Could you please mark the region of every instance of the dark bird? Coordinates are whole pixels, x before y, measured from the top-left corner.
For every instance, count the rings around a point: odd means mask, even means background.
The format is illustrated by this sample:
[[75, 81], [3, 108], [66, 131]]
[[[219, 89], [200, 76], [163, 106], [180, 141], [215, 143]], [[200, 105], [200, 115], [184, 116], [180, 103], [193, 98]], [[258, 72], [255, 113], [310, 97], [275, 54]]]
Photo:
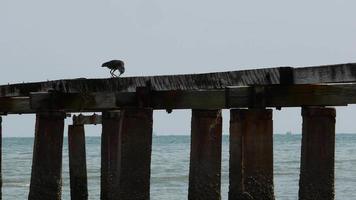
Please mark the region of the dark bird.
[[[125, 72], [124, 63], [123, 61], [119, 60], [113, 60], [103, 63], [101, 67], [106, 67], [110, 69], [110, 73], [112, 77], [117, 77], [121, 75]], [[118, 70], [120, 74], [117, 76], [114, 72], [116, 71]]]

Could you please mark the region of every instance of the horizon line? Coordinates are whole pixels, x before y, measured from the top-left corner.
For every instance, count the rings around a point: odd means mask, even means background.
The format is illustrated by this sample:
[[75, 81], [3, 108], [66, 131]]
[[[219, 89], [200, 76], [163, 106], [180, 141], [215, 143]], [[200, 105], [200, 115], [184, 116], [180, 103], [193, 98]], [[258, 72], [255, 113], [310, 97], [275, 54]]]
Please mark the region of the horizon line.
[[[153, 134], [153, 137], [170, 136], [190, 136], [190, 134], [166, 134], [168, 135], [162, 134], [164, 135], [157, 134]], [[4, 136], [1, 138], [34, 138], [34, 136]], [[348, 132], [342, 133], [344, 132], [340, 132], [335, 134], [336, 135], [347, 135], [345, 134], [352, 135], [356, 135], [356, 131], [355, 133]], [[275, 133], [272, 135], [283, 135], [287, 136], [288, 135], [285, 133]], [[289, 135], [288, 136], [299, 135], [303, 135], [300, 133], [291, 133], [293, 134]], [[101, 137], [100, 135], [96, 136], [92, 135], [88, 136], [84, 136], [87, 137]], [[224, 133], [221, 135], [225, 136], [229, 136], [229, 134]], [[64, 135], [64, 138], [67, 138], [67, 135]]]

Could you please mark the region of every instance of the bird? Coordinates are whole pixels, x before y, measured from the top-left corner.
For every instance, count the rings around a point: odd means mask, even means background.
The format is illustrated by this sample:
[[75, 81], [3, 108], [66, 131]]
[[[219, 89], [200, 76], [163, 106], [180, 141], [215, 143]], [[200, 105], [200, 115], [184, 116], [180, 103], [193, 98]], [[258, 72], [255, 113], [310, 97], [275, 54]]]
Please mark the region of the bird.
[[[117, 77], [122, 75], [125, 71], [124, 62], [120, 60], [112, 60], [107, 62], [106, 62], [101, 65], [101, 67], [106, 67], [110, 69], [110, 73], [112, 77]], [[114, 73], [117, 69], [118, 70], [120, 74], [118, 76]]]

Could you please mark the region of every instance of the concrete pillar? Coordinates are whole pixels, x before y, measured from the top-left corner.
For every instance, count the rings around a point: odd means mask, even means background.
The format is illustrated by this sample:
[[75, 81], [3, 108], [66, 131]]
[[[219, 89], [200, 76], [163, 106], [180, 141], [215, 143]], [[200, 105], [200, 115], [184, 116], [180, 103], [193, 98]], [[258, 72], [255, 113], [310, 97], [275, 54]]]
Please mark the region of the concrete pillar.
[[220, 200], [221, 180], [221, 150], [222, 128], [222, 123], [221, 110], [192, 110], [191, 131], [191, 145], [190, 162], [189, 181], [188, 200]]
[[87, 176], [86, 159], [85, 140], [84, 125], [68, 125], [68, 139], [69, 161], [70, 183], [70, 189], [71, 199], [80, 200], [86, 200], [88, 199]]
[[108, 200], [119, 199], [119, 189], [120, 161], [120, 139], [119, 137], [122, 124], [122, 119], [120, 111], [112, 112], [104, 112], [102, 115], [102, 125], [101, 148], [101, 191], [100, 195], [102, 200]]
[[301, 160], [299, 188], [299, 200], [334, 200], [334, 165], [335, 143], [335, 122], [336, 112], [334, 108], [307, 107], [302, 109], [303, 124], [302, 133], [302, 139]]
[[117, 112], [111, 112], [103, 113], [102, 158], [102, 184], [101, 199], [140, 200], [148, 200], [150, 197], [150, 171], [151, 157], [152, 137], [153, 113], [152, 109], [127, 109]]
[[230, 111], [230, 159], [229, 164], [230, 168], [229, 181], [229, 200], [245, 200], [249, 199], [258, 200], [274, 200], [273, 169], [273, 129], [272, 110], [268, 109], [235, 109]]
[[29, 197], [30, 200], [61, 200], [61, 191], [62, 181], [61, 177], [62, 163], [62, 157], [63, 135], [65, 113], [61, 112], [43, 112], [41, 113], [37, 113], [36, 118], [35, 137], [33, 153], [32, 171], [31, 178]]

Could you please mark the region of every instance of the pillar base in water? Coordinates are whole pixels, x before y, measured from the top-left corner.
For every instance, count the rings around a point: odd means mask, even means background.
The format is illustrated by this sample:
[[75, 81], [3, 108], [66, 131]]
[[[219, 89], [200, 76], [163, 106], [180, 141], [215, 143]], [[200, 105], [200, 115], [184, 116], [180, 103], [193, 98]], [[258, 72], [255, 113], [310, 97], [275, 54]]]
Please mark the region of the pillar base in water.
[[80, 200], [86, 200], [88, 199], [87, 176], [86, 161], [85, 138], [84, 125], [68, 125], [68, 140], [69, 160], [70, 182], [70, 189], [71, 199]]
[[33, 154], [32, 170], [29, 197], [30, 200], [61, 200], [61, 191], [62, 181], [61, 177], [62, 163], [62, 155], [63, 139], [64, 123], [65, 113], [61, 112], [46, 112], [44, 113], [38, 113], [36, 116], [35, 136]]
[[191, 133], [191, 145], [190, 162], [189, 181], [188, 200], [220, 200], [221, 172], [221, 150], [222, 128], [222, 123], [221, 110], [192, 110]]
[[230, 111], [230, 171], [229, 200], [246, 200], [250, 199], [259, 200], [274, 200], [273, 171], [273, 131], [272, 110], [268, 109], [235, 109]]
[[334, 108], [307, 107], [308, 108], [302, 108], [303, 123], [302, 134], [301, 167], [299, 186], [299, 200], [334, 200], [334, 165], [335, 143], [335, 122], [336, 112]]
[[127, 200], [148, 200], [150, 195], [150, 169], [151, 157], [152, 135], [152, 116], [153, 112], [152, 109], [126, 109], [121, 111], [103, 113], [102, 154], [102, 169], [101, 182], [101, 199], [110, 200], [114, 199]]

